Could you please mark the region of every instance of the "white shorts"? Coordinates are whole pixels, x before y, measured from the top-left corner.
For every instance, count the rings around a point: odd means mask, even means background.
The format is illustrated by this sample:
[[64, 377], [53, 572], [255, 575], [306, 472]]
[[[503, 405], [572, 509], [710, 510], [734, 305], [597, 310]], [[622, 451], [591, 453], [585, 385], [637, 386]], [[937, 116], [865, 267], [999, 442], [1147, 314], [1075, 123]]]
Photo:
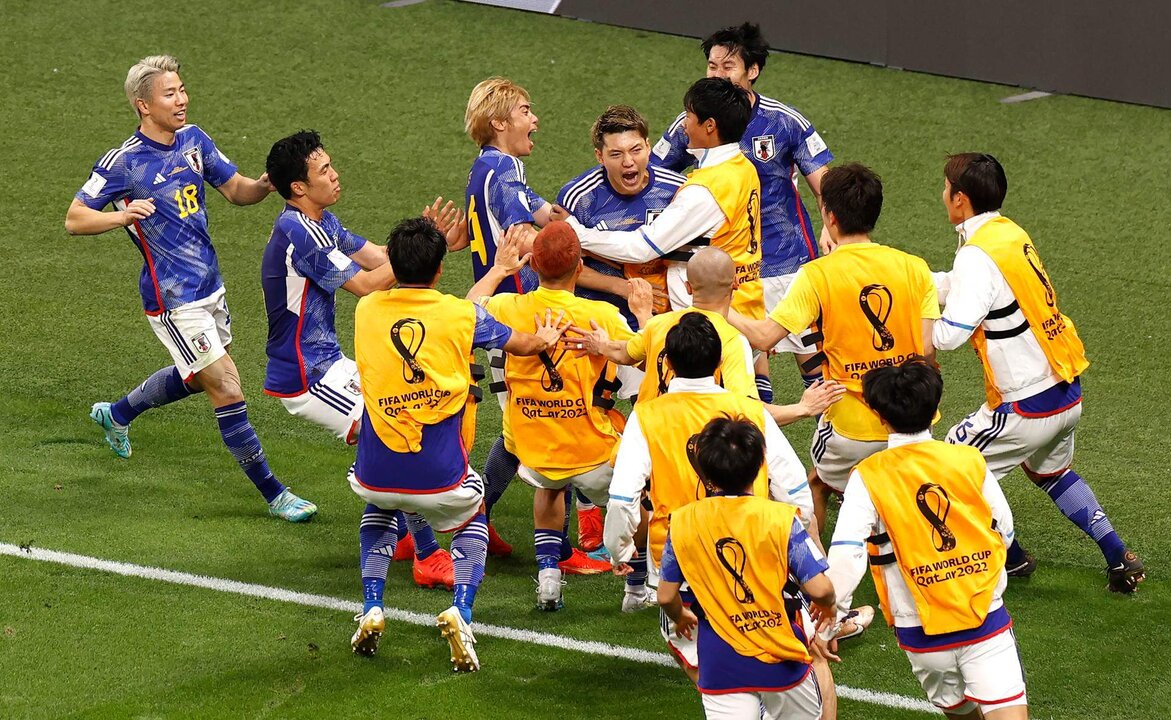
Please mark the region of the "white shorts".
[[958, 714], [970, 712], [978, 705], [985, 713], [1002, 708], [1027, 704], [1025, 680], [1013, 631], [1010, 629], [984, 641], [947, 650], [926, 653], [906, 652], [913, 671], [931, 702], [941, 709]]
[[1075, 430], [1082, 414], [1082, 403], [1078, 404], [1064, 411], [1047, 417], [1029, 418], [1013, 413], [992, 412], [986, 404], [949, 430], [946, 439], [949, 443], [970, 445], [981, 451], [993, 476], [999, 480], [1020, 464], [1041, 476], [1052, 476], [1064, 472], [1072, 463], [1075, 446]]
[[[762, 277], [766, 312], [771, 312], [786, 294], [797, 273], [792, 273], [779, 276], [769, 277]], [[800, 333], [788, 335], [775, 345], [773, 349], [774, 352], [787, 352], [802, 355], [813, 355], [817, 350], [816, 343], [807, 343], [808, 338], [813, 334], [809, 328]]]
[[184, 381], [189, 381], [194, 375], [220, 359], [227, 353], [226, 347], [232, 343], [231, 318], [225, 301], [225, 289], [221, 286], [218, 290], [205, 298], [147, 317], [153, 331], [167, 350]]
[[669, 649], [675, 657], [683, 662], [687, 668], [694, 670], [698, 668], [699, 663], [696, 639], [677, 636], [675, 624], [667, 615], [665, 611], [660, 608], [660, 631]]
[[436, 531], [451, 532], [461, 529], [480, 511], [484, 495], [484, 484], [479, 475], [469, 466], [466, 476], [459, 486], [445, 491], [434, 493], [406, 493], [383, 491], [365, 487], [359, 483], [351, 468], [347, 476], [352, 490], [364, 501], [385, 510], [400, 510], [421, 515]]
[[560, 480], [553, 480], [522, 464], [518, 468], [517, 475], [526, 483], [536, 488], [554, 490], [561, 490], [570, 485], [578, 489], [595, 505], [602, 507], [607, 505], [609, 498], [608, 492], [613, 473], [613, 467], [607, 462], [588, 471]]
[[297, 396], [279, 398], [290, 414], [306, 419], [325, 428], [350, 445], [356, 444], [359, 426], [364, 407], [357, 367], [353, 360], [343, 357], [332, 365], [318, 382], [310, 386], [307, 392]]
[[621, 384], [616, 394], [617, 398], [623, 400], [628, 400], [638, 394], [642, 382], [645, 377], [645, 372], [634, 366], [620, 365], [616, 367], [616, 376]]
[[[489, 391], [494, 392], [491, 387], [498, 386], [504, 389], [504, 381], [505, 375], [503, 365], [505, 352], [503, 350], [497, 349], [486, 350], [488, 368], [490, 380]], [[507, 389], [495, 393], [501, 410], [504, 411], [507, 403]]]
[[684, 309], [692, 306], [692, 296], [687, 290], [686, 285], [687, 279], [685, 262], [669, 261], [667, 265], [667, 286], [670, 308], [672, 310]]
[[701, 693], [705, 717], [709, 720], [742, 720], [746, 718], [768, 720], [816, 720], [822, 716], [822, 700], [815, 675], [811, 670], [798, 685], [783, 691], [766, 691], [720, 694]]
[[887, 448], [887, 441], [864, 441], [854, 440], [841, 435], [835, 431], [831, 423], [822, 417], [818, 417], [818, 425], [814, 433], [811, 448], [811, 459], [819, 477], [824, 483], [840, 493], [844, 492], [851, 472], [858, 463], [870, 456]]

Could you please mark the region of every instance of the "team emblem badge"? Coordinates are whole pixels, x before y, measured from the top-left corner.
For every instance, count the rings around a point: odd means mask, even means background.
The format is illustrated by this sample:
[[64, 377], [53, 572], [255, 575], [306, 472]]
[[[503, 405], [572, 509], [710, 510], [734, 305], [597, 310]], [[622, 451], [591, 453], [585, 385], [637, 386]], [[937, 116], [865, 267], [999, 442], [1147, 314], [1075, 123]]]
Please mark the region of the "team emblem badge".
[[206, 353], [210, 351], [211, 346], [206, 333], [202, 333], [192, 339], [192, 343], [196, 350], [201, 353]]
[[360, 396], [361, 392], [360, 387], [358, 381], [351, 379], [346, 383], [345, 388], [346, 391], [356, 396]]
[[649, 225], [663, 212], [660, 210], [647, 210], [645, 216], [645, 225]]
[[183, 152], [183, 156], [190, 168], [197, 174], [202, 175], [203, 163], [201, 151], [197, 146]]
[[775, 144], [773, 135], [767, 135], [763, 136], [757, 136], [753, 138], [753, 153], [756, 158], [763, 162], [771, 160], [775, 154]]

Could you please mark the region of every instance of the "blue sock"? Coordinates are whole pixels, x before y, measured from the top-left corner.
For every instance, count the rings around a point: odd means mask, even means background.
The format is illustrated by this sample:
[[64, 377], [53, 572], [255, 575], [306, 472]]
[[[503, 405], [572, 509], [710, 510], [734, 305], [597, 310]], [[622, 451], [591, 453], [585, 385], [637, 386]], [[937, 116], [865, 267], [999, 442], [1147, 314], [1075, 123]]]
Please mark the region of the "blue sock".
[[1074, 470], [1068, 470], [1062, 475], [1044, 482], [1039, 486], [1044, 489], [1064, 515], [1097, 543], [1111, 567], [1120, 563], [1126, 548], [1114, 530], [1108, 518], [1088, 484]]
[[539, 528], [534, 530], [534, 546], [538, 570], [557, 569], [558, 563], [563, 559], [561, 546], [564, 540], [564, 534], [556, 530]]
[[756, 385], [760, 399], [763, 403], [772, 403], [774, 396], [770, 377], [766, 374], [756, 374], [755, 379]]
[[804, 386], [807, 389], [823, 377], [822, 373], [820, 371], [813, 374], [802, 374], [801, 379]]
[[632, 567], [632, 572], [626, 576], [625, 581], [626, 586], [630, 587], [645, 586], [648, 576], [647, 560], [644, 552], [637, 557], [632, 558], [626, 563]]
[[1015, 538], [1007, 550], [1006, 561], [1006, 565], [1010, 567], [1015, 567], [1024, 563], [1027, 560], [1025, 551]]
[[253, 427], [248, 420], [245, 401], [216, 408], [215, 413], [223, 441], [244, 472], [266, 499], [270, 503], [285, 490], [285, 486], [277, 480], [269, 468], [263, 449]]
[[451, 551], [454, 569], [454, 582], [453, 603], [459, 610], [465, 622], [472, 622], [472, 610], [477, 590], [483, 579], [487, 553], [488, 534], [486, 514], [480, 513], [473, 517], [470, 522], [454, 534], [451, 545]]
[[363, 514], [359, 529], [360, 551], [360, 561], [364, 598], [364, 613], [376, 606], [382, 607], [383, 591], [390, 563], [399, 537], [401, 512], [384, 510], [368, 503]]
[[196, 392], [185, 384], [175, 365], [157, 371], [125, 396], [111, 406], [111, 417], [117, 425], [127, 425], [148, 409], [157, 408], [187, 397]]
[[503, 436], [499, 436], [496, 440], [489, 452], [485, 465], [483, 476], [485, 484], [485, 503], [487, 514], [490, 515], [492, 509], [504, 494], [516, 473], [519, 466], [519, 459], [505, 448]]
[[422, 516], [414, 513], [405, 513], [406, 524], [414, 541], [416, 559], [424, 560], [440, 548], [432, 528]]

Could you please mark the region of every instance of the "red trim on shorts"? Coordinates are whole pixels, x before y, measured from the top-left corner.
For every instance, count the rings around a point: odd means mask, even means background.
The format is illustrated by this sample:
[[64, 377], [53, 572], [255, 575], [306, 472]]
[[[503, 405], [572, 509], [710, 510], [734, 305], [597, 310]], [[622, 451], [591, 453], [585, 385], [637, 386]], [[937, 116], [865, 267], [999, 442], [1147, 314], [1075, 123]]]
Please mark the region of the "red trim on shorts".
[[267, 389], [263, 389], [263, 393], [270, 396], [278, 398], [292, 398], [299, 397], [306, 394], [307, 390], [302, 390], [295, 393], [280, 393]]
[[1021, 466], [1027, 475], [1040, 479], [1050, 479], [1058, 477], [1069, 471], [1070, 468], [1068, 466], [1058, 471], [1051, 473], [1039, 473], [1028, 467], [1026, 463], [1022, 462]]
[[812, 671], [812, 666], [810, 663], [806, 672], [799, 680], [789, 685], [780, 687], [746, 687], [715, 690], [709, 690], [701, 688], [697, 688], [701, 694], [710, 695], [720, 695], [742, 693], [765, 692], [782, 692], [790, 690], [805, 682]]
[[905, 651], [920, 654], [924, 654], [948, 650], [976, 644], [987, 640], [997, 636], [1013, 628], [1013, 623], [1010, 617], [1009, 622], [1003, 627], [987, 635], [972, 640], [928, 648], [916, 648], [899, 643], [899, 647]]
[[403, 494], [410, 495], [427, 495], [440, 493], [449, 491], [458, 487], [463, 484], [467, 477], [466, 470], [464, 475], [456, 482], [448, 486], [436, 489], [420, 490], [401, 488], [385, 488], [370, 486], [363, 483], [354, 473], [354, 479], [359, 485], [365, 489], [373, 492]]
[[1021, 692], [1013, 696], [1006, 698], [997, 700], [989, 701], [980, 700], [965, 694], [966, 700], [982, 705], [995, 705], [1007, 703], [1018, 699], [1025, 695], [1026, 691], [1021, 691]]
[[360, 425], [361, 424], [357, 421], [352, 422], [351, 427], [346, 436], [345, 441], [347, 445], [356, 445], [358, 441], [357, 435]]
[[954, 705], [946, 706], [940, 705], [936, 703], [933, 703], [935, 706], [945, 711], [957, 709], [973, 701], [966, 697]]
[[668, 648], [685, 667], [692, 670], [698, 670], [698, 665], [692, 665], [677, 648], [673, 645], [671, 640], [669, 638], [666, 642]]
[[1045, 418], [1060, 414], [1074, 407], [1082, 402], [1082, 397], [1080, 397], [1063, 407], [1054, 410], [1038, 413], [1032, 413], [1023, 411], [1019, 409], [1019, 402], [1013, 402], [1012, 406], [1014, 413], [1021, 417], [1034, 419], [1039, 418]]

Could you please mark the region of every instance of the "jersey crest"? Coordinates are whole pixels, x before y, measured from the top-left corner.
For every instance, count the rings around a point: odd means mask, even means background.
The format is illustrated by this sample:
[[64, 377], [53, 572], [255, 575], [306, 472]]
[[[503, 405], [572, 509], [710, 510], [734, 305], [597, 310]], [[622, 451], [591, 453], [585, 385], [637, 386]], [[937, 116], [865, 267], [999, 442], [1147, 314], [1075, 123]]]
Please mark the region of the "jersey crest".
[[183, 152], [183, 156], [190, 168], [197, 174], [202, 176], [203, 172], [203, 160], [200, 148], [193, 147]]
[[756, 159], [762, 162], [766, 162], [774, 157], [776, 153], [774, 135], [769, 135], [757, 136], [752, 138], [753, 154]]

